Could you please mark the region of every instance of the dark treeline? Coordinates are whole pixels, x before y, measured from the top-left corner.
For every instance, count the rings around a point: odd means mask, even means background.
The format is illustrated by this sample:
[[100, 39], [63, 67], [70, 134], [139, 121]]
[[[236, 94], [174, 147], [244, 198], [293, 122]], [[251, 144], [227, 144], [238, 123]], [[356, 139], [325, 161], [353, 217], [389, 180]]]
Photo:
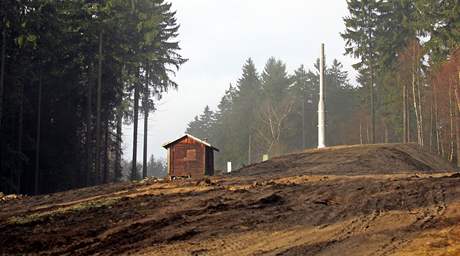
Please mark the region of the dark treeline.
[[[460, 63], [460, 3], [456, 0], [439, 1], [435, 0], [347, 0], [349, 13], [344, 19], [346, 30], [341, 34], [346, 44], [345, 53], [359, 60], [353, 67], [358, 71], [357, 84], [351, 87], [346, 74], [338, 61], [331, 61], [327, 69], [326, 91], [327, 115], [327, 145], [370, 143], [415, 142], [453, 162], [460, 161]], [[317, 115], [318, 66], [312, 71], [307, 72], [301, 67], [289, 76], [283, 63], [271, 58], [260, 76], [250, 59], [244, 66], [242, 75], [235, 86], [230, 86], [215, 112], [207, 108], [190, 123], [187, 132], [208, 139], [222, 150], [217, 159], [219, 168], [223, 168], [226, 161], [231, 161], [238, 166], [261, 160], [261, 154], [276, 155], [310, 147], [316, 147]]]
[[[178, 86], [169, 78], [185, 61], [178, 53], [179, 45], [175, 40], [179, 28], [170, 4], [160, 0], [107, 0], [101, 1], [1, 0], [1, 27], [0, 128], [0, 191], [11, 193], [45, 193], [115, 181], [122, 178], [121, 153], [122, 122], [134, 122], [135, 130], [133, 136], [137, 141], [138, 118], [141, 113], [147, 121], [149, 112], [154, 110], [154, 99], [160, 97], [165, 90]], [[136, 178], [147, 175], [147, 169], [143, 173], [133, 164], [129, 177]], [[143, 157], [147, 163], [147, 152], [143, 151]], [[146, 125], [143, 133], [147, 134]], [[133, 158], [138, 156], [134, 151]]]
[[[155, 158], [154, 155], [150, 155], [146, 166], [147, 168], [147, 176], [150, 177], [162, 178], [168, 175], [167, 170], [167, 163], [165, 159], [163, 158]], [[125, 178], [129, 178], [132, 174], [132, 166], [133, 162], [131, 161], [122, 160], [121, 165], [122, 172], [122, 176]], [[137, 165], [138, 175], [140, 176], [141, 175], [140, 170], [142, 170], [143, 166], [142, 164], [138, 162]]]

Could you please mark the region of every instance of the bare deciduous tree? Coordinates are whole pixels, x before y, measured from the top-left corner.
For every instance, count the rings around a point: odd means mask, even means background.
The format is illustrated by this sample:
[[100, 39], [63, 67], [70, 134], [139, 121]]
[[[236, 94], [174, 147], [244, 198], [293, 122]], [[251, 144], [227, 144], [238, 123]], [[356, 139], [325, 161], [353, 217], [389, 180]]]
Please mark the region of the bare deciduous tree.
[[279, 103], [275, 104], [269, 100], [263, 103], [261, 106], [259, 113], [260, 120], [263, 125], [259, 127], [256, 130], [258, 136], [263, 142], [266, 145], [267, 151], [270, 155], [277, 155], [281, 153], [281, 146], [280, 141], [283, 130], [283, 126], [288, 116], [291, 112], [294, 104], [294, 98], [287, 97]]

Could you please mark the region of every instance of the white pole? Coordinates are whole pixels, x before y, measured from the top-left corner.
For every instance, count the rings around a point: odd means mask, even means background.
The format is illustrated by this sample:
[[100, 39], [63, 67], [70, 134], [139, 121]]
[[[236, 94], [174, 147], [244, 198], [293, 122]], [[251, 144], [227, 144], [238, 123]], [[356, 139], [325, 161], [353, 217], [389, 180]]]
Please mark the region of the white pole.
[[227, 162], [227, 173], [230, 173], [232, 170], [232, 162]]
[[319, 92], [318, 113], [318, 148], [323, 148], [326, 146], [325, 141], [325, 104], [324, 99], [325, 101], [324, 88], [324, 62], [325, 64], [324, 55], [324, 44], [321, 44], [320, 66], [320, 88]]

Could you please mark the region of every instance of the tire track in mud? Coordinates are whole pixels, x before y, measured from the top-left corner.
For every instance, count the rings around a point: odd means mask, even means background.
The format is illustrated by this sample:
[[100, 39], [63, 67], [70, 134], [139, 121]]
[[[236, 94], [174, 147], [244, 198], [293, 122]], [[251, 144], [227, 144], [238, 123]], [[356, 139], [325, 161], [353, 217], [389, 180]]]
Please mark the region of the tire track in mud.
[[[397, 198], [401, 201], [401, 205], [405, 206], [401, 208], [403, 216], [413, 212], [413, 208], [420, 207], [420, 211], [416, 213], [415, 221], [403, 229], [401, 233], [395, 235], [380, 247], [368, 255], [388, 255], [395, 252], [407, 244], [411, 239], [415, 235], [424, 229], [428, 228], [435, 224], [440, 216], [445, 212], [447, 206], [446, 199], [446, 189], [439, 183], [429, 187], [424, 186], [420, 189], [413, 188], [406, 193], [399, 193]], [[334, 250], [334, 247], [344, 245], [347, 241], [355, 236], [370, 236], [383, 231], [372, 233], [372, 226], [375, 224], [377, 229], [381, 229], [378, 222], [379, 218], [389, 217], [389, 214], [395, 214], [391, 209], [395, 205], [391, 205], [390, 209], [386, 210], [385, 198], [376, 197], [370, 196], [367, 209], [372, 210], [370, 214], [354, 218], [350, 222], [342, 224], [342, 228], [332, 233], [327, 240], [320, 243], [303, 245], [298, 248], [290, 248], [276, 255], [295, 255], [299, 253], [303, 255], [314, 255], [324, 253], [328, 255], [330, 249]], [[391, 187], [386, 188], [384, 182], [379, 182], [378, 189], [373, 191], [375, 195], [382, 192]], [[410, 197], [414, 193], [418, 195], [415, 199]], [[405, 184], [411, 188], [414, 184]]]
[[[328, 250], [345, 243], [351, 238], [365, 234], [372, 228], [374, 222], [385, 215], [385, 198], [378, 194], [389, 190], [388, 183], [380, 181], [361, 193], [369, 194], [364, 204], [363, 215], [346, 220], [350, 207], [330, 209], [336, 205], [323, 206], [324, 217], [318, 219], [315, 225], [310, 227], [304, 226], [298, 229], [291, 228], [272, 230], [258, 227], [256, 231], [243, 232], [238, 235], [225, 235], [208, 240], [202, 247], [199, 243], [187, 241], [180, 242], [165, 250], [170, 255], [227, 255], [237, 252], [241, 255], [296, 255], [296, 247], [301, 250], [302, 255], [314, 255], [322, 253], [328, 254]], [[445, 197], [445, 190], [441, 185], [423, 186], [417, 189], [413, 188], [413, 184], [404, 184], [412, 188], [405, 193], [398, 194], [398, 198], [404, 206], [401, 210], [409, 212], [424, 202], [431, 207], [424, 207], [416, 213], [418, 219], [406, 228], [402, 234], [397, 235], [370, 255], [388, 255], [402, 247], [410, 240], [409, 236], [416, 230], [426, 228], [436, 221], [436, 216], [441, 215], [446, 208]], [[333, 190], [329, 190], [330, 186], [326, 183], [322, 185], [321, 189], [308, 197], [308, 204], [315, 205], [311, 198], [333, 198], [337, 195]], [[234, 208], [247, 208], [252, 200], [249, 200], [243, 204], [230, 205]], [[340, 184], [338, 190], [350, 190], [347, 184]], [[202, 216], [198, 213], [190, 212], [184, 215], [196, 216]], [[249, 225], [259, 226], [258, 221]], [[268, 191], [259, 191], [259, 192], [267, 195]], [[200, 212], [207, 212], [207, 209], [200, 209]], [[411, 198], [412, 194], [417, 194], [416, 198]], [[315, 239], [318, 234], [321, 238]], [[339, 224], [340, 220], [345, 222]], [[144, 234], [149, 232], [139, 232]], [[292, 191], [284, 191], [291, 193]]]
[[[315, 255], [344, 242], [355, 235], [363, 233], [370, 227], [371, 223], [379, 217], [381, 213], [380, 207], [381, 199], [377, 198], [370, 198], [366, 204], [366, 208], [370, 213], [362, 215], [346, 220], [347, 214], [350, 210], [347, 206], [340, 211], [330, 210], [326, 210], [322, 213], [326, 214], [329, 211], [335, 213], [331, 216], [322, 216], [309, 233], [311, 237], [319, 237], [319, 239], [306, 239], [295, 234], [295, 238], [286, 239], [286, 241], [283, 245], [268, 251], [271, 253], [260, 253], [260, 255]], [[334, 198], [335, 192], [327, 191], [321, 191], [315, 196]], [[378, 187], [371, 192], [376, 193], [383, 191], [384, 186], [384, 182], [379, 182]], [[343, 187], [336, 189], [339, 190], [344, 189], [346, 190], [350, 189], [346, 183], [338, 185]]]
[[[435, 225], [438, 220], [445, 212], [447, 208], [446, 195], [446, 188], [441, 184], [435, 184], [433, 187], [425, 188], [428, 195], [418, 198], [418, 202], [428, 200], [427, 207], [423, 207], [421, 211], [417, 213], [417, 217], [415, 221], [405, 228], [402, 232], [402, 234], [394, 235], [390, 242], [387, 243], [377, 250], [375, 251], [373, 255], [379, 255], [383, 256], [392, 254], [407, 245], [410, 241], [412, 237], [426, 229]], [[403, 198], [407, 201], [407, 195]], [[410, 212], [409, 207], [406, 211]], [[415, 234], [409, 234], [415, 232]]]
[[[67, 192], [58, 196], [25, 199], [15, 204], [11, 201], [0, 215], [0, 228], [7, 238], [14, 242], [6, 252], [14, 254], [33, 252], [50, 255], [70, 254], [75, 255], [97, 254], [102, 255], [128, 254], [137, 255], [343, 255], [388, 255], [406, 249], [427, 230], [443, 228], [440, 223], [448, 225], [460, 219], [441, 220], [452, 215], [452, 187], [458, 184], [446, 184], [442, 179], [418, 177], [416, 171], [406, 172], [413, 162], [400, 159], [387, 150], [378, 150], [383, 146], [362, 146], [301, 153], [250, 166], [244, 170], [228, 176], [212, 178], [210, 184], [199, 181], [181, 181], [150, 184], [129, 184], [113, 187], [100, 187], [104, 192], [79, 191]], [[117, 197], [122, 198], [108, 206], [86, 211], [66, 212], [62, 217], [46, 220], [44, 225], [7, 225], [2, 230], [1, 222], [11, 215], [7, 210], [16, 210], [16, 215], [25, 216], [29, 209], [39, 207], [40, 212], [53, 212], [53, 207], [59, 208], [86, 201], [97, 202], [101, 195], [105, 199]], [[446, 196], [450, 206], [447, 210]], [[435, 175], [426, 173], [420, 176]]]
[[[325, 243], [319, 244], [316, 249], [308, 253], [308, 255], [312, 255], [317, 254], [325, 250], [330, 249], [339, 244], [342, 243], [356, 235], [360, 234], [366, 231], [371, 226], [372, 222], [376, 220], [381, 214], [379, 207], [381, 199], [377, 198], [373, 199], [372, 196], [368, 203], [371, 206], [367, 208], [372, 210], [371, 214], [361, 216], [353, 218], [353, 219], [349, 225], [343, 225], [343, 228], [336, 232], [332, 235], [330, 240]], [[384, 183], [379, 181], [379, 185], [376, 193], [382, 192], [384, 187]]]
[[[338, 244], [342, 243], [348, 239], [358, 234], [365, 232], [378, 217], [382, 214], [381, 207], [381, 199], [377, 197], [369, 199], [367, 209], [371, 209], [371, 213], [369, 214], [354, 218], [344, 223], [338, 224], [331, 222], [324, 224], [320, 224], [313, 228], [313, 231], [309, 231], [310, 236], [315, 236], [325, 232], [327, 234], [321, 234], [324, 239], [316, 242], [315, 239], [305, 239], [305, 234], [297, 231], [296, 233], [292, 234], [279, 235], [275, 238], [260, 240], [261, 243], [266, 244], [275, 239], [279, 242], [280, 240], [285, 242], [275, 247], [265, 246], [263, 251], [260, 251], [254, 255], [279, 255], [292, 254], [291, 249], [302, 248], [302, 255], [314, 255], [331, 248]], [[230, 252], [242, 248], [247, 248], [249, 245], [241, 241], [236, 241], [232, 243], [238, 246], [232, 246]], [[316, 196], [334, 197], [334, 193], [331, 194], [330, 191], [321, 191]], [[385, 182], [379, 182], [378, 187], [374, 193], [376, 193], [384, 191]], [[337, 217], [343, 220], [342, 212], [338, 212], [333, 219]], [[327, 222], [327, 216], [318, 222]], [[330, 227], [335, 227], [331, 231], [327, 231]], [[225, 255], [225, 253], [221, 254], [215, 254], [218, 255]], [[345, 213], [348, 209], [344, 209]]]

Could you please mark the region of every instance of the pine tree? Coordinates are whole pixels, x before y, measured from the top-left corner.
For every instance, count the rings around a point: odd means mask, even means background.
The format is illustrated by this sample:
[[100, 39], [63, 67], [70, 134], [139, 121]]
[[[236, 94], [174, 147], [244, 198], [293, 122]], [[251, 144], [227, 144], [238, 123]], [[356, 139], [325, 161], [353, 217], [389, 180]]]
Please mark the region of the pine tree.
[[316, 137], [317, 133], [308, 131], [313, 131], [317, 126], [317, 109], [319, 81], [319, 76], [311, 71], [307, 71], [302, 64], [298, 69], [294, 71], [293, 79], [292, 94], [295, 100], [293, 114], [288, 120], [289, 121], [286, 137], [290, 150], [297, 150], [315, 146], [317, 139]]
[[353, 65], [353, 66], [362, 73], [366, 80], [364, 85], [368, 87], [369, 91], [369, 105], [371, 120], [371, 143], [376, 143], [375, 134], [376, 121], [375, 112], [375, 95], [374, 90], [377, 71], [376, 68], [376, 63], [378, 63], [377, 38], [378, 32], [378, 26], [380, 21], [379, 16], [379, 11], [382, 1], [372, 0], [366, 0], [362, 1], [358, 0], [349, 0], [347, 2], [350, 15], [344, 18], [346, 29], [341, 35], [347, 43], [345, 49], [347, 54], [359, 59], [359, 62]]
[[237, 141], [239, 141], [239, 132], [238, 128], [242, 124], [233, 118], [234, 100], [238, 93], [235, 87], [230, 84], [229, 89], [225, 93], [217, 107], [217, 110], [214, 115], [215, 122], [212, 131], [212, 141], [221, 151], [216, 156], [216, 168], [221, 169], [225, 169], [227, 161], [231, 161], [234, 163], [239, 163], [237, 159], [241, 159], [242, 152], [238, 150], [242, 148]]
[[[40, 194], [95, 184], [102, 175], [100, 157], [111, 150], [111, 145], [116, 145], [117, 162], [121, 162], [120, 139], [121, 129], [117, 129], [117, 137], [110, 136], [115, 126], [121, 128], [121, 121], [117, 112], [121, 105], [134, 105], [131, 97], [133, 90], [132, 84], [145, 79], [145, 67], [137, 78], [135, 70], [148, 61], [152, 63], [151, 70], [152, 75], [151, 91], [159, 96], [169, 88], [178, 86], [171, 79], [173, 73], [185, 61], [179, 53], [179, 43], [175, 40], [180, 30], [170, 4], [160, 0], [110, 1], [13, 1], [7, 0], [0, 3], [7, 8], [0, 9], [1, 22], [0, 95], [0, 117], [0, 191], [13, 191], [20, 178], [21, 182], [30, 186], [21, 186], [20, 193], [33, 194], [38, 187]], [[123, 117], [130, 122], [134, 116], [123, 107]], [[111, 158], [104, 158], [105, 167], [112, 166]], [[19, 120], [6, 123], [2, 120]], [[97, 158], [98, 168], [94, 170]], [[20, 175], [17, 169], [23, 169]], [[24, 164], [28, 159], [31, 164]], [[97, 143], [93, 142], [97, 135]]]
[[434, 64], [438, 64], [442, 62], [459, 46], [460, 38], [460, 3], [456, 0], [437, 1], [431, 0], [420, 0], [415, 2], [417, 12], [414, 16], [416, 22], [412, 25], [416, 27], [420, 34], [429, 39], [424, 46], [430, 57], [430, 61]]
[[237, 93], [233, 99], [234, 106], [232, 115], [235, 120], [239, 120], [236, 129], [240, 132], [240, 136], [238, 136], [240, 148], [241, 152], [248, 152], [242, 155], [238, 162], [247, 163], [249, 164], [253, 154], [252, 149], [255, 135], [257, 112], [258, 106], [260, 105], [261, 95], [261, 83], [254, 63], [250, 57], [243, 66], [241, 77], [238, 79], [236, 87]]
[[262, 75], [262, 93], [264, 98], [261, 102], [258, 112], [260, 124], [258, 128], [257, 127], [258, 138], [265, 146], [265, 152], [273, 156], [281, 154], [285, 151], [285, 145], [280, 141], [283, 135], [284, 127], [287, 118], [291, 112], [294, 104], [294, 98], [290, 95], [292, 83], [291, 79], [288, 77], [285, 64], [280, 61], [272, 57], [267, 62]]

